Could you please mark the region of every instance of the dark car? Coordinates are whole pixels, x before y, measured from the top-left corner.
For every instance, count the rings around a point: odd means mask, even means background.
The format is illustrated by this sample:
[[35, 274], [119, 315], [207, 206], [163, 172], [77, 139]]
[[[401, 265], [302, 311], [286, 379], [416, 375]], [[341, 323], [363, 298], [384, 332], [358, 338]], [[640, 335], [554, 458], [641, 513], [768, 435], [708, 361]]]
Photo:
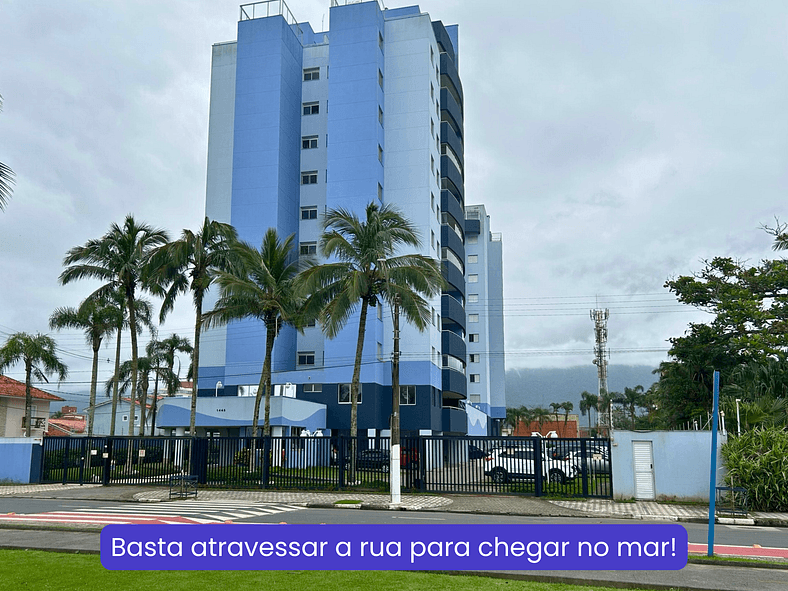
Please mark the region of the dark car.
[[390, 467], [390, 456], [388, 450], [372, 449], [368, 449], [360, 452], [358, 456], [357, 465], [358, 469], [377, 470], [384, 472], [388, 472]]
[[470, 444], [468, 450], [468, 455], [469, 459], [473, 460], [478, 459], [482, 459], [488, 456], [489, 452], [486, 451], [475, 445]]

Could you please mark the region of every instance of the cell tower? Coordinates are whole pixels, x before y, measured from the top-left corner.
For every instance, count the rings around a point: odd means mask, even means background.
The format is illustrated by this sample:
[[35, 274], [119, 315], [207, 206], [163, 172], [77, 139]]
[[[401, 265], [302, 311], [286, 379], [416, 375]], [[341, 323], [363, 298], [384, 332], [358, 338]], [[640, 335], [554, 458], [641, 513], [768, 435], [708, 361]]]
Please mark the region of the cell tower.
[[[595, 329], [595, 343], [594, 352], [595, 356], [593, 363], [597, 366], [598, 376], [598, 388], [599, 404], [601, 407], [603, 394], [608, 393], [607, 374], [607, 369], [609, 354], [607, 347], [607, 321], [609, 317], [609, 309], [595, 309], [590, 311], [590, 317], [594, 321]], [[606, 413], [602, 412], [598, 412], [598, 423], [601, 428], [609, 434], [609, 430], [612, 422]]]

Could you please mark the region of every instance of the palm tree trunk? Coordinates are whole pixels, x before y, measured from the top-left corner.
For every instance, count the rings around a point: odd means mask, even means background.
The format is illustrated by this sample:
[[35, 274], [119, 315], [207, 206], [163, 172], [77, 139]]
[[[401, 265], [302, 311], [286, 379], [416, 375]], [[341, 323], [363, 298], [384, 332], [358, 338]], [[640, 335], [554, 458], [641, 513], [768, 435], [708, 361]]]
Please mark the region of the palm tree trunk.
[[32, 407], [31, 377], [32, 369], [32, 364], [29, 359], [25, 359], [25, 370], [26, 374], [25, 387], [25, 422], [26, 428], [25, 433], [25, 437], [31, 437]]
[[190, 415], [190, 433], [194, 433], [196, 429], [196, 409], [197, 403], [199, 362], [200, 342], [202, 318], [202, 304], [203, 296], [202, 292], [195, 292], [195, 298], [196, 318], [195, 322], [194, 339], [192, 366], [192, 378], [193, 382], [192, 391]]
[[120, 364], [121, 346], [122, 326], [119, 325], [116, 346], [116, 351], [115, 368], [113, 388], [113, 393], [111, 415], [110, 437], [115, 437], [115, 432], [117, 407], [119, 395], [119, 372]]
[[[131, 398], [129, 421], [129, 436], [133, 436], [133, 431], [135, 415], [135, 397], [137, 396], [138, 368], [137, 334], [136, 317], [134, 306], [134, 298], [133, 293], [127, 291], [127, 305], [129, 312], [129, 323], [131, 334], [132, 353]], [[131, 441], [127, 448], [126, 471], [130, 471], [132, 463]]]
[[362, 299], [356, 352], [352, 382], [351, 383], [351, 422], [350, 426], [351, 436], [351, 443], [349, 473], [349, 478], [350, 482], [355, 482], [356, 478], [357, 440], [358, 425], [357, 416], [358, 394], [360, 382], [360, 372], [365, 334], [366, 322], [368, 307], [368, 299]]
[[90, 392], [88, 414], [88, 428], [87, 436], [92, 438], [93, 434], [94, 412], [95, 408], [98, 370], [99, 351], [101, 343], [101, 339], [93, 339], [93, 354], [92, 371]]
[[149, 384], [147, 376], [144, 376], [140, 384], [140, 425], [138, 433], [140, 437], [144, 436], [144, 432], [147, 415], [147, 392]]
[[150, 435], [154, 437], [157, 407], [158, 395], [159, 371], [159, 367], [156, 367], [155, 374], [154, 391], [153, 395], [152, 410], [152, 419]]
[[276, 335], [276, 321], [272, 322], [266, 322], [266, 346], [263, 367], [257, 393], [255, 399], [252, 424], [252, 440], [250, 461], [250, 471], [254, 470], [256, 466], [256, 439], [258, 435], [259, 415], [260, 407], [263, 396], [265, 397], [264, 436], [266, 437], [270, 436], [270, 393], [271, 371], [271, 360], [274, 342]]

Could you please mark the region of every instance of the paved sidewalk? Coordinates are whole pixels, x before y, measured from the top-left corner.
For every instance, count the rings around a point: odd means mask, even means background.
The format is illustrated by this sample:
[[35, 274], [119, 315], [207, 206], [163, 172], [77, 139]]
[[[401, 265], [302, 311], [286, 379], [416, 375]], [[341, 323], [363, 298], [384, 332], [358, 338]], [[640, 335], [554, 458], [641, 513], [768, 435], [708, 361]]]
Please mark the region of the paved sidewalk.
[[[675, 521], [685, 521], [704, 522], [708, 521], [709, 511], [708, 506], [696, 505], [685, 505], [670, 503], [659, 503], [651, 501], [619, 502], [608, 499], [584, 499], [582, 500], [556, 500], [550, 501], [555, 505], [593, 515], [622, 518], [643, 519], [661, 519]], [[788, 513], [766, 512], [759, 512], [751, 511], [747, 518], [736, 518], [731, 522], [743, 525], [751, 524], [753, 525], [788, 526]], [[718, 521], [725, 523], [728, 518], [718, 516]]]
[[[316, 507], [340, 506], [367, 509], [425, 510], [490, 514], [562, 517], [599, 517], [704, 522], [708, 520], [708, 507], [697, 505], [666, 504], [646, 501], [618, 502], [607, 499], [551, 500], [527, 496], [442, 494], [438, 495], [422, 495], [402, 494], [402, 504], [393, 507], [387, 494], [344, 492], [233, 490], [200, 489], [198, 493], [198, 500], [244, 500]], [[136, 502], [169, 502], [168, 487], [117, 485], [107, 487], [93, 484], [75, 485], [45, 484], [38, 485], [0, 486], [0, 496]], [[788, 527], [788, 513], [750, 512], [748, 519], [734, 521], [743, 525], [763, 525]], [[361, 503], [349, 505], [333, 505], [339, 500], [355, 500]]]

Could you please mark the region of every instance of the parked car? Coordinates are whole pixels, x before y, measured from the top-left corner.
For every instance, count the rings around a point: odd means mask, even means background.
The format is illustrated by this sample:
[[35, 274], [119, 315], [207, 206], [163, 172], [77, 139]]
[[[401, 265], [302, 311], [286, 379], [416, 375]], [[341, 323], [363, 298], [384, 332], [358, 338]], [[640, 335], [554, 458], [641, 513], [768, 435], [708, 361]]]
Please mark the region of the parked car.
[[[384, 472], [388, 472], [390, 468], [390, 455], [388, 450], [378, 449], [367, 449], [360, 452], [358, 456], [357, 467], [361, 469], [378, 470]], [[401, 448], [400, 453], [400, 468], [409, 468], [417, 462], [418, 456], [418, 452], [413, 449]]]
[[[592, 474], [610, 474], [610, 460], [606, 449], [602, 448], [591, 448], [587, 450], [587, 456], [586, 460], [587, 470]], [[582, 471], [582, 451], [571, 451], [564, 460], [573, 464], [577, 467], [578, 471]]]
[[[489, 462], [485, 475], [491, 478], [495, 483], [504, 483], [514, 480], [532, 480], [536, 478], [535, 461], [535, 453], [532, 448], [508, 447], [493, 450], [484, 461]], [[542, 477], [554, 483], [563, 483], [577, 476], [579, 472], [577, 466], [569, 461], [552, 458], [546, 452], [542, 454]]]
[[480, 459], [484, 458], [488, 456], [490, 452], [486, 451], [478, 446], [471, 444], [469, 444], [468, 452], [468, 456], [470, 460]]

